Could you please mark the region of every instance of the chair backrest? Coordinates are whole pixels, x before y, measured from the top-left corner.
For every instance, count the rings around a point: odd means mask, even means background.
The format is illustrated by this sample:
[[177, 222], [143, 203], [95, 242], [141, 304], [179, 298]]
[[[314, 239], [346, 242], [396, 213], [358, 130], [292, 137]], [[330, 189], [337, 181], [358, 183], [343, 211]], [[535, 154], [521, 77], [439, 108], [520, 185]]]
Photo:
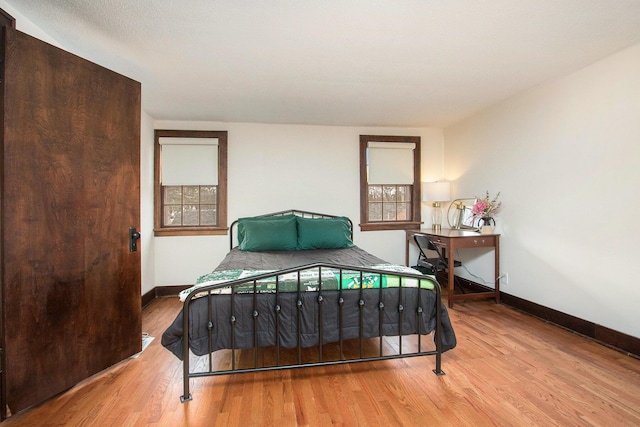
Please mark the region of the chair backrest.
[[[418, 247], [420, 252], [420, 256], [423, 256], [425, 259], [428, 258], [424, 251], [424, 250], [428, 250], [435, 251], [440, 262], [437, 264], [444, 266], [445, 268], [448, 264], [448, 259], [445, 255], [442, 248], [437, 245], [433, 244], [431, 240], [427, 236], [415, 234], [414, 239]], [[462, 265], [461, 261], [455, 260], [454, 258], [454, 266], [457, 267]]]
[[[440, 254], [428, 238], [424, 235], [414, 234], [414, 240], [417, 246], [419, 251], [417, 263], [419, 266], [423, 262], [433, 266], [433, 268], [437, 268], [436, 265], [440, 263], [437, 259], [442, 259]], [[436, 250], [438, 253], [437, 258], [429, 257], [425, 251], [427, 250]]]
[[444, 255], [442, 251], [438, 246], [433, 244], [431, 240], [427, 236], [415, 234], [414, 239], [420, 251], [420, 253], [424, 258], [428, 258], [424, 251], [427, 250], [435, 251], [439, 260], [445, 265], [447, 264], [447, 259]]
[[418, 234], [414, 234], [414, 240], [416, 244], [422, 253], [425, 250], [437, 250], [435, 246], [433, 244], [426, 236]]

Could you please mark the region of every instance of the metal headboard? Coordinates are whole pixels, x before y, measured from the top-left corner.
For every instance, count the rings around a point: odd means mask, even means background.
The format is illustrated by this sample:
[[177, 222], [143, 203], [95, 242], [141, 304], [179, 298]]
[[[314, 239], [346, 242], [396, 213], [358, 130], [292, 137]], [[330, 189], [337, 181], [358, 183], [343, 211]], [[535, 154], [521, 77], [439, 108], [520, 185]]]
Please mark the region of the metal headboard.
[[[277, 216], [290, 215], [292, 214], [298, 216], [305, 218], [333, 218], [340, 217], [340, 215], [336, 215], [319, 213], [294, 209], [290, 209], [288, 210], [280, 211], [272, 213], [263, 214], [254, 216], [255, 217]], [[237, 226], [239, 220], [236, 220], [231, 223], [229, 236], [230, 240], [230, 251], [234, 246], [234, 236], [237, 236]], [[347, 218], [349, 222], [350, 234], [351, 239], [353, 240], [353, 224], [351, 220]]]

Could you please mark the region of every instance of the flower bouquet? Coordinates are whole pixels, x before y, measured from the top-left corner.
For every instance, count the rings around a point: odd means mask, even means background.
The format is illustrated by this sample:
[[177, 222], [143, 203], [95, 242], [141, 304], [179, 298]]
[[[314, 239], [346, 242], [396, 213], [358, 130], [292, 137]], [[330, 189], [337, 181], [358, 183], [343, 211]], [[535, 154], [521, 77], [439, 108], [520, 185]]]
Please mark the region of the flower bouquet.
[[486, 225], [490, 225], [492, 221], [495, 223], [492, 217], [502, 209], [502, 202], [498, 201], [498, 197], [500, 196], [500, 192], [497, 193], [495, 197], [491, 198], [487, 190], [484, 197], [480, 197], [476, 196], [476, 201], [472, 208], [472, 215], [475, 220], [481, 220]]

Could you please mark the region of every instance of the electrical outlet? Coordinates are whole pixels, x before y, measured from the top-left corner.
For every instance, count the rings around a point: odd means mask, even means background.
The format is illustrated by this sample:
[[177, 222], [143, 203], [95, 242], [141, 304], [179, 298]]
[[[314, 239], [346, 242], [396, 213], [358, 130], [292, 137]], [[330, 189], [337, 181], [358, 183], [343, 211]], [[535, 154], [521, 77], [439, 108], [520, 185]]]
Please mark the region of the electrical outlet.
[[509, 276], [507, 272], [503, 272], [501, 275], [501, 284], [508, 285], [509, 283]]

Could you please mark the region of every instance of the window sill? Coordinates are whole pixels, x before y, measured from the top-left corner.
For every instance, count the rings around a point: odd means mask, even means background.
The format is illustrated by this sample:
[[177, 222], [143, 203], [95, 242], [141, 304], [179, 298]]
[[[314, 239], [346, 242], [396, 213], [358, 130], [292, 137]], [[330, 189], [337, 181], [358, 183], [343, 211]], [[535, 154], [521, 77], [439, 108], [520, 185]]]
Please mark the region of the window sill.
[[190, 236], [213, 235], [228, 235], [228, 227], [221, 228], [203, 227], [172, 227], [168, 228], [154, 229], [154, 236], [158, 237], [169, 236]]
[[362, 231], [370, 231], [393, 230], [405, 230], [420, 229], [422, 222], [372, 222], [370, 223], [363, 223], [359, 224]]

